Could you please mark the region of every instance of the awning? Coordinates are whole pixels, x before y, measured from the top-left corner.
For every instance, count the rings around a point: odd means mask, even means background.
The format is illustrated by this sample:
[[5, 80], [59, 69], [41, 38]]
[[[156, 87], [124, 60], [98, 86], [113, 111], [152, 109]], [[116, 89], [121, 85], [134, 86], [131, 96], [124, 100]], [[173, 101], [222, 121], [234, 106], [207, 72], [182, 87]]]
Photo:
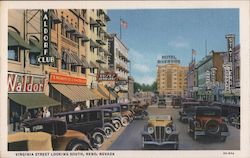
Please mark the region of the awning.
[[84, 63], [83, 67], [86, 68], [91, 68], [90, 62], [89, 64], [88, 61], [84, 58], [83, 58], [80, 60]]
[[100, 46], [96, 43], [91, 39], [90, 40], [90, 46], [96, 48], [97, 48]]
[[92, 90], [96, 95], [105, 100], [106, 100], [110, 99], [105, 95], [104, 95], [101, 93], [96, 89], [92, 89]]
[[105, 86], [100, 84], [96, 87], [98, 87], [98, 91], [102, 94], [108, 97], [109, 98], [111, 99], [109, 100], [116, 100], [116, 99], [109, 90], [104, 87]]
[[91, 68], [98, 68], [98, 67], [94, 62], [90, 61], [90, 64]]
[[69, 51], [65, 49], [62, 49], [63, 53], [62, 54], [62, 59], [65, 63], [70, 64], [78, 64], [78, 63], [71, 54], [72, 53], [67, 52]]
[[85, 42], [87, 42], [91, 40], [84, 34], [81, 35], [83, 36], [78, 38], [82, 38], [82, 41]]
[[64, 26], [67, 32], [68, 32], [72, 33], [76, 31], [76, 30], [72, 25], [65, 21], [64, 22]]
[[55, 14], [53, 10], [51, 13], [52, 20], [54, 21], [54, 24], [57, 24], [62, 22]]
[[96, 21], [91, 18], [90, 21], [90, 25], [94, 25], [92, 26], [98, 27], [99, 25]]
[[22, 38], [18, 33], [10, 30], [8, 30], [8, 46], [18, 46], [25, 49], [30, 49], [30, 47], [28, 43], [23, 39]]
[[49, 97], [42, 93], [9, 93], [8, 96], [10, 99], [19, 104], [25, 106], [29, 109], [42, 107], [46, 106], [47, 107], [60, 105], [60, 103], [53, 99]]
[[31, 48], [30, 47], [30, 51], [31, 53], [40, 54], [42, 50], [42, 43], [37, 41], [38, 40], [33, 39], [29, 39]]
[[49, 55], [53, 56], [58, 59], [60, 57], [56, 47], [52, 42], [50, 48], [51, 51], [50, 52], [51, 54]]
[[87, 88], [87, 86], [72, 85], [56, 84], [50, 84], [63, 95], [69, 99], [70, 101], [74, 103], [81, 102], [89, 100], [93, 100], [100, 99], [100, 97], [96, 96], [91, 90]]
[[78, 65], [83, 66], [84, 64], [81, 59], [80, 59], [76, 53], [70, 53], [70, 55], [76, 60], [74, 61], [78, 61], [76, 62], [78, 63], [73, 65]]

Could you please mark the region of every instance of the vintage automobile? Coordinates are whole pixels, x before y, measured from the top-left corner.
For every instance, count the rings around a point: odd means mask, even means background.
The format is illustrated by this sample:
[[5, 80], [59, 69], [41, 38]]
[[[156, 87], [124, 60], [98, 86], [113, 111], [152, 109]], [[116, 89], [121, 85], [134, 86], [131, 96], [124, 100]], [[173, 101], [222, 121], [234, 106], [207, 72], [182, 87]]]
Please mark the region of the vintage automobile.
[[130, 107], [128, 103], [120, 103], [121, 111], [122, 116], [127, 117], [127, 119], [131, 122], [133, 120], [134, 116], [134, 112]]
[[122, 114], [121, 105], [118, 103], [114, 103], [116, 104], [109, 104], [97, 107], [95, 108], [100, 109], [110, 109], [112, 112], [112, 116], [113, 124], [116, 129], [118, 129], [122, 126], [127, 126], [129, 123], [129, 118], [125, 115], [124, 114], [123, 112]]
[[105, 138], [110, 138], [112, 135], [115, 128], [112, 124], [112, 111], [107, 109], [90, 109], [86, 110], [74, 111], [68, 112], [58, 113], [53, 116], [58, 117], [62, 119], [67, 122], [67, 126], [69, 130], [70, 129], [82, 132], [87, 134], [89, 139], [94, 139], [94, 145], [98, 147], [101, 147], [104, 142]]
[[228, 128], [226, 124], [223, 120], [221, 116], [221, 108], [216, 106], [198, 106], [194, 108], [194, 115], [192, 119], [190, 119], [189, 126], [189, 133], [191, 133], [196, 141], [200, 136], [206, 136], [206, 135], [215, 137], [216, 136], [220, 137], [220, 140], [224, 142], [229, 134]]
[[8, 146], [10, 151], [15, 151], [22, 150], [24, 151], [39, 150], [91, 150], [93, 149], [91, 143], [92, 143], [85, 134], [74, 130], [67, 130], [67, 126], [66, 122], [60, 119], [51, 117], [49, 118], [38, 118], [26, 120], [23, 121], [22, 126], [23, 132], [19, 132], [8, 136]]
[[142, 133], [142, 147], [145, 149], [155, 149], [153, 148], [157, 147], [157, 149], [163, 148], [161, 149], [168, 149], [169, 147], [173, 149], [178, 149], [179, 143], [179, 132], [177, 131], [172, 119], [173, 118], [169, 115], [150, 115], [149, 118], [148, 122], [146, 123], [144, 127], [144, 131]]
[[164, 97], [159, 97], [158, 100], [158, 108], [165, 108], [166, 106], [166, 101]]
[[199, 106], [200, 104], [200, 102], [182, 102], [181, 107], [181, 111], [179, 111], [179, 120], [182, 122], [186, 123], [188, 122], [191, 117], [192, 119], [192, 117], [194, 113], [194, 108], [195, 106]]
[[173, 96], [172, 99], [172, 103], [171, 103], [173, 108], [180, 108], [181, 106], [182, 98], [181, 97]]

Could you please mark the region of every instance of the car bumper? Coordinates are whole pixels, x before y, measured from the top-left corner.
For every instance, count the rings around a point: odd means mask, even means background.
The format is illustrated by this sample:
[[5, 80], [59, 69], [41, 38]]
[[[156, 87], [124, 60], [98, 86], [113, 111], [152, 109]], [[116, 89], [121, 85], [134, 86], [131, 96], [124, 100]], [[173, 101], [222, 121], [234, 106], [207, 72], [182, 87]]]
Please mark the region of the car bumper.
[[146, 145], [154, 145], [159, 146], [170, 145], [179, 144], [179, 142], [177, 141], [168, 141], [162, 142], [148, 141], [143, 141], [143, 144]]
[[[204, 131], [195, 131], [194, 134], [198, 136], [211, 135], [213, 134], [209, 134]], [[219, 133], [214, 135], [221, 136], [229, 136], [229, 132], [221, 132]]]

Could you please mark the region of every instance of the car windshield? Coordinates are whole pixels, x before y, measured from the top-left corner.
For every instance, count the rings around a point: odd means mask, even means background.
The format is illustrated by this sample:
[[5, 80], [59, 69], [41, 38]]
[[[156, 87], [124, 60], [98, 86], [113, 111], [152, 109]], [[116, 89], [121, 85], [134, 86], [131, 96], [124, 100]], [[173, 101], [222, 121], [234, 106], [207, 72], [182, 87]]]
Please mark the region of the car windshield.
[[198, 110], [196, 113], [197, 116], [220, 116], [221, 114], [222, 113], [218, 110]]
[[120, 112], [120, 108], [118, 107], [113, 107], [112, 111], [115, 112]]
[[110, 112], [104, 111], [104, 117], [111, 117], [112, 115], [112, 113]]
[[121, 106], [122, 110], [128, 110], [128, 106], [127, 105], [123, 105]]
[[168, 121], [172, 120], [170, 115], [153, 115], [149, 116], [149, 119], [152, 120], [168, 120]]

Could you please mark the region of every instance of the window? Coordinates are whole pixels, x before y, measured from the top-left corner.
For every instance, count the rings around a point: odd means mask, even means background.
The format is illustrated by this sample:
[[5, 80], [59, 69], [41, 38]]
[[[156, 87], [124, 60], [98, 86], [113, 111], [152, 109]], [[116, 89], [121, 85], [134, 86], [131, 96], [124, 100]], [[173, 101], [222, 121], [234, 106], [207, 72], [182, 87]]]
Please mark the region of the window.
[[90, 112], [89, 115], [89, 121], [92, 121], [101, 120], [101, 112]]
[[71, 67], [71, 71], [73, 72], [77, 72], [77, 66], [72, 64]]
[[68, 64], [64, 61], [67, 61], [68, 56], [64, 53], [66, 52], [64, 52], [62, 53], [62, 57], [65, 57], [66, 58], [62, 58], [61, 63], [61, 69], [68, 70], [69, 68]]
[[30, 64], [33, 65], [37, 65], [38, 67], [39, 63], [37, 61], [37, 56], [38, 58], [39, 54], [30, 52], [29, 55]]
[[95, 51], [94, 52], [94, 47], [91, 47], [90, 45], [90, 51], [94, 53]]
[[82, 74], [86, 74], [86, 68], [82, 67], [81, 70], [81, 72]]
[[64, 21], [64, 17], [62, 17], [61, 29], [61, 33], [64, 37], [66, 35], [66, 31]]
[[96, 68], [90, 68], [90, 73], [94, 73], [94, 69]]
[[56, 26], [53, 19], [51, 21], [51, 29], [54, 30], [55, 30], [55, 26]]
[[17, 47], [8, 47], [8, 60], [19, 61], [20, 61], [20, 55], [19, 48]]

